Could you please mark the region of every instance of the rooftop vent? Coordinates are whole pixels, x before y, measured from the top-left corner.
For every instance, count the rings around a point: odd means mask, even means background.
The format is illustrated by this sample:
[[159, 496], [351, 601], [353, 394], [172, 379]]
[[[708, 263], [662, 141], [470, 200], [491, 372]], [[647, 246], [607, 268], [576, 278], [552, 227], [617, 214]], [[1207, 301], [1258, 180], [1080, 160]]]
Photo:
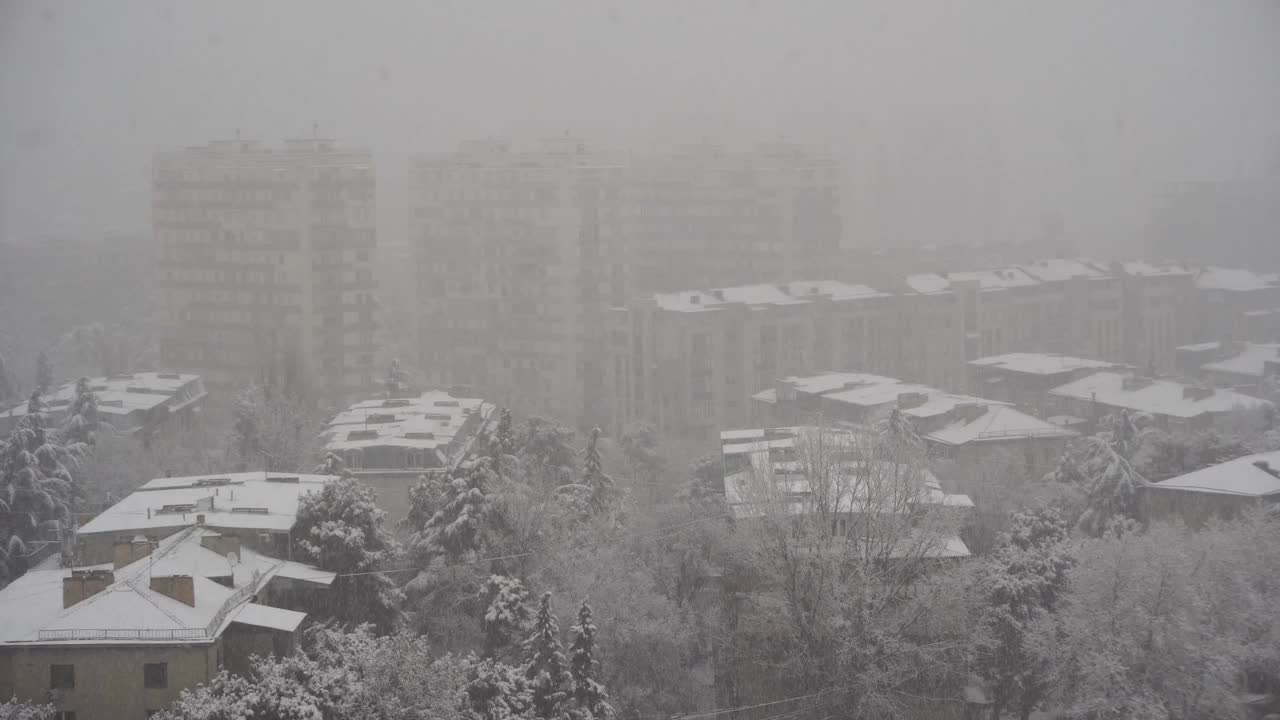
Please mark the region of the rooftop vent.
[[296, 484], [300, 482], [300, 478], [297, 476], [268, 476], [267, 482], [280, 483]]
[[160, 373], [156, 376], [161, 379], [176, 380], [181, 379], [181, 375], [177, 373]]
[[231, 478], [203, 478], [198, 480], [194, 483], [196, 487], [204, 487], [229, 485], [231, 482]]
[[1258, 460], [1253, 463], [1253, 465], [1264, 472], [1275, 477], [1280, 478], [1280, 471], [1272, 467], [1267, 460]]
[[374, 424], [383, 423], [391, 423], [396, 421], [396, 416], [392, 414], [377, 413], [379, 414], [370, 414], [365, 418], [365, 422]]
[[265, 515], [269, 514], [269, 509], [264, 507], [233, 507], [231, 510], [232, 513], [241, 514], [250, 514]]
[[1136, 391], [1151, 386], [1154, 381], [1151, 377], [1129, 376], [1122, 379], [1122, 389], [1125, 391]]
[[719, 301], [725, 301], [725, 292], [721, 289], [716, 289], [711, 291], [711, 294]]
[[384, 408], [406, 407], [410, 405], [410, 401], [406, 399], [389, 399], [383, 401], [382, 406]]
[[691, 293], [689, 300], [691, 304], [697, 305], [701, 304], [701, 300], [700, 296], [696, 293]]
[[459, 407], [459, 403], [455, 400], [438, 400], [432, 404], [436, 407]]
[[353, 430], [348, 432], [347, 437], [348, 441], [363, 440], [372, 440], [377, 439], [378, 435], [377, 431], [373, 430]]
[[174, 514], [194, 512], [197, 506], [193, 503], [187, 503], [183, 504], [167, 504], [156, 510], [157, 514]]
[[436, 413], [425, 413], [424, 418], [429, 420], [440, 421], [447, 423], [451, 418], [452, 416], [448, 414]]
[[1212, 397], [1214, 393], [1214, 389], [1209, 387], [1195, 386], [1184, 386], [1182, 395], [1184, 399], [1197, 401]]
[[436, 438], [433, 432], [408, 432], [403, 436], [408, 439], [419, 440], [432, 440]]

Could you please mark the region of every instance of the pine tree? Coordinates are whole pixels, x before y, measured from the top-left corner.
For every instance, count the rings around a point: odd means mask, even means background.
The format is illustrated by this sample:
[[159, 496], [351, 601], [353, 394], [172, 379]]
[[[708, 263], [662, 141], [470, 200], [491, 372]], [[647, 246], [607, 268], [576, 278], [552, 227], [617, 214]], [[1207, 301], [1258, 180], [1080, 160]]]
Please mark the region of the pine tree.
[[390, 363], [384, 385], [388, 398], [398, 397], [406, 388], [407, 380], [407, 375], [402, 369], [398, 358], [393, 358]]
[[613, 480], [603, 471], [602, 462], [597, 443], [601, 432], [597, 427], [592, 432], [584, 454], [582, 484], [588, 489], [588, 499], [592, 510], [598, 512], [606, 507], [614, 498], [616, 491]]
[[96, 393], [92, 391], [87, 378], [81, 377], [76, 384], [74, 398], [63, 425], [63, 437], [69, 442], [91, 447], [96, 443], [96, 431], [100, 423]]
[[1077, 523], [1083, 531], [1094, 537], [1109, 533], [1121, 533], [1132, 527], [1137, 515], [1138, 488], [1147, 483], [1125, 457], [1118, 452], [1116, 446], [1103, 437], [1084, 438], [1083, 460], [1080, 464], [1080, 470], [1085, 482], [1085, 508]]
[[9, 370], [4, 355], [0, 353], [0, 407], [8, 408], [10, 402], [14, 400], [18, 397], [18, 393], [16, 383]]
[[518, 578], [491, 574], [481, 594], [488, 599], [486, 612], [483, 618], [484, 640], [483, 657], [492, 658], [500, 654], [527, 630], [531, 619], [531, 614], [528, 604], [529, 595], [522, 582]]
[[439, 509], [412, 540], [414, 555], [427, 558], [441, 553], [455, 559], [479, 550], [481, 546], [481, 533], [490, 505], [487, 490], [492, 473], [489, 458], [479, 458], [464, 467], [460, 467], [445, 492], [444, 506]]
[[350, 477], [352, 476], [341, 456], [330, 451], [316, 468], [313, 473], [323, 475], [331, 475], [341, 477]]
[[574, 683], [558, 635], [558, 626], [551, 608], [551, 592], [545, 592], [542, 597], [535, 619], [532, 633], [524, 644], [527, 665], [525, 675], [529, 683], [532, 710], [535, 716], [547, 720], [559, 717], [569, 698]]
[[35, 390], [38, 394], [43, 395], [47, 394], [54, 383], [52, 362], [47, 354], [42, 350], [37, 357], [36, 383]]
[[518, 720], [528, 717], [531, 702], [529, 686], [519, 669], [491, 659], [483, 659], [470, 656], [468, 663], [467, 677], [459, 703], [460, 716], [466, 720]]
[[573, 683], [572, 697], [577, 708], [580, 716], [600, 719], [612, 717], [615, 713], [608, 701], [608, 695], [604, 686], [599, 680], [599, 661], [596, 656], [596, 629], [593, 623], [591, 609], [584, 598], [578, 613], [578, 621], [573, 627], [574, 638], [569, 651], [570, 672]]
[[[0, 442], [0, 543], [9, 557], [6, 575], [13, 576], [25, 572], [25, 566], [16, 560], [14, 549], [39, 537], [42, 528], [52, 525], [62, 534], [73, 530], [72, 514], [82, 499], [81, 492], [67, 466], [79, 460], [79, 450], [62, 445], [55, 436], [46, 431], [39, 394], [33, 392], [28, 408], [33, 410], [19, 420], [6, 440]], [[16, 536], [20, 543], [11, 541]]]
[[373, 622], [380, 632], [388, 632], [398, 619], [402, 594], [392, 579], [377, 571], [386, 569], [399, 555], [399, 547], [382, 525], [384, 513], [376, 507], [373, 491], [360, 480], [347, 476], [326, 484], [320, 492], [306, 494], [300, 499], [296, 523], [292, 532], [295, 545], [301, 557], [323, 569], [343, 574], [337, 578], [329, 594], [330, 602], [324, 610], [335, 619], [349, 623]]
[[517, 450], [510, 409], [504, 408], [500, 412], [498, 423], [494, 431], [493, 452], [495, 457], [514, 454]]

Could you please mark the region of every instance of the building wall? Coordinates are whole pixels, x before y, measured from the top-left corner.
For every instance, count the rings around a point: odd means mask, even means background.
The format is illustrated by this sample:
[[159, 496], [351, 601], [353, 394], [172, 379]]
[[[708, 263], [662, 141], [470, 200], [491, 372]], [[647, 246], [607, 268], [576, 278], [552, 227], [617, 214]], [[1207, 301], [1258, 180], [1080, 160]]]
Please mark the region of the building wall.
[[339, 398], [374, 389], [382, 371], [378, 355], [381, 325], [375, 274], [377, 255], [374, 172], [370, 152], [337, 150], [331, 140], [292, 140], [282, 149], [269, 149], [248, 141], [218, 141], [203, 147], [157, 154], [153, 171], [153, 221], [158, 264], [160, 356], [166, 366], [202, 370], [211, 388], [257, 382], [298, 383]]
[[[146, 717], [147, 711], [166, 708], [176, 700], [183, 689], [209, 682], [218, 673], [222, 652], [221, 641], [200, 644], [146, 645], [60, 645], [20, 647], [10, 645], [0, 648], [0, 695], [38, 703], [50, 702], [50, 665], [69, 664], [74, 666], [75, 687], [64, 691], [56, 703], [60, 710], [74, 711], [78, 720], [113, 720]], [[147, 663], [167, 663], [167, 687], [163, 689], [145, 688], [143, 666]]]

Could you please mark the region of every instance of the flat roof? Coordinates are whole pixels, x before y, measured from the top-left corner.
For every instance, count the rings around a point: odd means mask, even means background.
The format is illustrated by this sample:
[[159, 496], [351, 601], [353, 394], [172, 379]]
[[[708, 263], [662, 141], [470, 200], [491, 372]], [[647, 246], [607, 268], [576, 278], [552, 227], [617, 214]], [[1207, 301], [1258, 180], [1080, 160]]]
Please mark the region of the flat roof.
[[1172, 490], [1253, 497], [1280, 495], [1280, 450], [1245, 456], [1152, 484], [1150, 487], [1163, 490]]
[[[183, 393], [189, 384], [200, 380], [200, 375], [162, 372], [141, 372], [104, 377], [89, 378], [89, 384], [97, 399], [99, 413], [109, 415], [126, 415], [135, 411], [145, 411], [170, 403], [170, 410], [178, 410], [203, 398], [206, 394], [202, 386], [193, 392]], [[77, 381], [62, 384], [57, 390], [43, 396], [47, 409], [55, 412], [65, 410], [74, 399]], [[27, 402], [25, 401], [0, 413], [0, 418], [15, 418], [27, 415]]]
[[1089, 401], [1096, 401], [1105, 405], [1153, 414], [1188, 419], [1207, 413], [1225, 412], [1240, 408], [1250, 409], [1272, 406], [1271, 402], [1230, 390], [1210, 387], [1205, 398], [1185, 397], [1184, 391], [1192, 385], [1166, 379], [1146, 379], [1140, 387], [1124, 388], [1125, 380], [1133, 376], [1125, 373], [1103, 371], [1084, 377], [1050, 390], [1051, 395]]
[[995, 368], [1010, 372], [1031, 375], [1052, 375], [1091, 368], [1098, 369], [1117, 367], [1121, 364], [1102, 360], [1047, 353], [1035, 353], [1017, 352], [980, 358], [970, 361], [970, 365]]
[[890, 297], [889, 293], [878, 291], [868, 286], [827, 280], [799, 281], [776, 284], [761, 284], [737, 286], [703, 290], [698, 289], [669, 293], [658, 293], [651, 296], [662, 310], [681, 312], [699, 312], [716, 311], [732, 305], [761, 306], [781, 306], [805, 304], [820, 299], [829, 299], [833, 301], [847, 301], [883, 297]]
[[1264, 375], [1267, 362], [1280, 362], [1280, 343], [1245, 343], [1240, 352], [1232, 357], [1206, 363], [1201, 366], [1203, 370], [1214, 372], [1221, 372], [1260, 378]]
[[206, 525], [216, 527], [284, 532], [295, 524], [299, 498], [306, 493], [317, 491], [337, 476], [288, 473], [245, 472], [214, 475], [153, 479], [79, 528], [78, 534], [140, 532], [153, 528], [165, 528], [196, 524], [198, 514], [204, 514]]
[[1258, 273], [1252, 270], [1239, 268], [1226, 268], [1214, 266], [1205, 266], [1197, 272], [1194, 282], [1195, 286], [1202, 289], [1212, 289], [1228, 291], [1244, 292], [1269, 289], [1280, 287], [1280, 281], [1275, 274]]
[[493, 414], [496, 406], [481, 399], [455, 397], [442, 390], [431, 390], [414, 397], [369, 399], [355, 403], [335, 416], [327, 425], [322, 434], [327, 450], [338, 451], [376, 447], [396, 447], [440, 451], [442, 462], [449, 460], [443, 454], [467, 421], [476, 414], [481, 424]]

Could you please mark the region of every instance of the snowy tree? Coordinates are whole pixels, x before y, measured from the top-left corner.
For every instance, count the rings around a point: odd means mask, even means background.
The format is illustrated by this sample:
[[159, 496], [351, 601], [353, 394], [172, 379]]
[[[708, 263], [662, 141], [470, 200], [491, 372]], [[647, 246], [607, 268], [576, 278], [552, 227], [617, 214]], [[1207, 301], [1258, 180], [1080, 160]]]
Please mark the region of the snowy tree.
[[398, 619], [402, 594], [394, 582], [379, 571], [387, 569], [400, 553], [392, 536], [383, 527], [384, 513], [376, 507], [373, 491], [360, 480], [344, 477], [325, 485], [321, 491], [303, 495], [299, 502], [296, 523], [292, 532], [295, 545], [303, 559], [323, 568], [340, 574], [326, 596], [328, 601], [322, 612], [349, 624], [371, 621], [382, 632], [388, 631]]
[[495, 658], [510, 647], [528, 631], [531, 618], [531, 613], [528, 605], [529, 595], [522, 582], [517, 578], [506, 576], [490, 575], [482, 594], [487, 600], [487, 606], [483, 617], [484, 639], [483, 658]]
[[689, 469], [689, 478], [686, 488], [680, 495], [681, 499], [692, 500], [700, 500], [712, 497], [723, 496], [724, 490], [724, 463], [723, 456], [718, 453], [713, 453], [698, 458], [691, 463]]
[[19, 397], [16, 381], [9, 368], [4, 355], [0, 352], [0, 407], [6, 408]]
[[502, 408], [499, 415], [499, 419], [494, 431], [492, 452], [495, 456], [515, 454], [518, 450], [517, 441], [515, 436], [511, 412], [506, 408]]
[[1132, 528], [1137, 516], [1138, 489], [1147, 482], [1119, 451], [1117, 446], [1103, 437], [1095, 436], [1082, 439], [1081, 458], [1079, 468], [1084, 480], [1084, 508], [1077, 523], [1081, 530], [1094, 537], [1107, 533], [1123, 532]]
[[316, 467], [313, 472], [316, 474], [327, 475], [332, 475], [342, 477], [349, 477], [351, 474], [342, 458], [337, 454], [332, 452], [328, 452], [320, 463]]
[[644, 486], [652, 486], [665, 470], [665, 460], [660, 452], [658, 433], [652, 425], [645, 423], [639, 423], [628, 426], [624, 431], [619, 442], [629, 467], [629, 471], [634, 482]]
[[1208, 430], [1189, 434], [1176, 434], [1164, 432], [1147, 432], [1142, 441], [1131, 462], [1144, 478], [1152, 482], [1157, 482], [1244, 456], [1253, 452], [1240, 440], [1224, 437], [1214, 430]]
[[1026, 646], [1025, 637], [1030, 625], [1043, 614], [1051, 611], [1066, 588], [1068, 574], [1076, 559], [1066, 550], [1067, 526], [1053, 510], [1042, 510], [1031, 513], [1017, 513], [992, 558], [976, 579], [988, 594], [987, 604], [980, 621], [986, 633], [979, 649], [980, 667], [992, 700], [992, 716], [1000, 718], [1004, 709], [1014, 708], [1023, 720], [1044, 700], [1049, 690], [1046, 663]]
[[573, 431], [539, 417], [531, 417], [526, 420], [519, 437], [517, 454], [535, 486], [545, 488], [553, 488], [564, 484], [573, 476], [576, 454], [572, 447]]
[[527, 680], [520, 669], [491, 659], [483, 659], [472, 656], [468, 662], [467, 681], [460, 695], [459, 710], [462, 718], [466, 720], [521, 720], [528, 717], [531, 709], [531, 695]]
[[16, 699], [12, 698], [6, 702], [0, 703], [0, 720], [52, 720], [59, 715], [55, 706], [49, 704], [41, 705], [26, 703], [19, 703]]
[[427, 475], [421, 474], [410, 491], [410, 505], [408, 513], [402, 523], [403, 527], [408, 528], [411, 532], [421, 530], [434, 515], [444, 504], [445, 495], [450, 481], [437, 474]]
[[71, 443], [91, 447], [96, 444], [96, 434], [101, 422], [99, 416], [96, 394], [92, 391], [87, 378], [82, 377], [76, 383], [74, 397], [63, 423], [62, 435], [65, 440]]
[[600, 679], [598, 652], [596, 644], [596, 630], [589, 605], [584, 598], [579, 610], [577, 622], [573, 627], [574, 639], [569, 650], [569, 664], [573, 685], [572, 698], [581, 718], [609, 718], [613, 716], [613, 710], [608, 701], [608, 694]]
[[588, 444], [584, 451], [582, 482], [588, 490], [588, 496], [591, 507], [594, 511], [599, 512], [613, 502], [616, 497], [617, 492], [613, 479], [604, 472], [598, 446], [598, 442], [601, 432], [599, 428], [594, 428], [591, 433]]
[[528, 682], [533, 716], [547, 720], [558, 717], [571, 695], [573, 682], [560, 640], [557, 622], [551, 607], [551, 592], [544, 592], [535, 618], [532, 632], [523, 645], [526, 659], [525, 676]]
[[494, 478], [489, 458], [479, 458], [456, 470], [444, 493], [443, 505], [411, 539], [411, 548], [419, 562], [441, 554], [456, 559], [478, 551], [482, 545], [482, 536], [490, 506], [490, 500], [487, 491]]
[[234, 421], [229, 450], [245, 468], [263, 467], [271, 471], [296, 472], [311, 465], [318, 453], [316, 440], [322, 424], [318, 414], [305, 398], [295, 395], [287, 395], [270, 385], [248, 387], [237, 394], [233, 411]]
[[391, 398], [398, 397], [407, 389], [408, 376], [401, 367], [400, 361], [396, 358], [392, 358], [388, 368], [387, 374], [384, 380], [384, 385], [387, 396]]
[[73, 526], [72, 513], [83, 498], [80, 487], [68, 469], [80, 460], [79, 450], [62, 445], [56, 436], [46, 430], [38, 395], [33, 393], [31, 403], [35, 410], [22, 417], [0, 446], [0, 544], [9, 556], [8, 574], [15, 575], [25, 571], [25, 566], [14, 562], [12, 538], [16, 536], [26, 545], [40, 537], [42, 530], [51, 529], [60, 535], [70, 532]]
[[48, 355], [42, 350], [37, 357], [37, 363], [35, 385], [35, 392], [41, 395], [47, 394], [50, 390], [54, 382], [53, 369], [51, 361]]

